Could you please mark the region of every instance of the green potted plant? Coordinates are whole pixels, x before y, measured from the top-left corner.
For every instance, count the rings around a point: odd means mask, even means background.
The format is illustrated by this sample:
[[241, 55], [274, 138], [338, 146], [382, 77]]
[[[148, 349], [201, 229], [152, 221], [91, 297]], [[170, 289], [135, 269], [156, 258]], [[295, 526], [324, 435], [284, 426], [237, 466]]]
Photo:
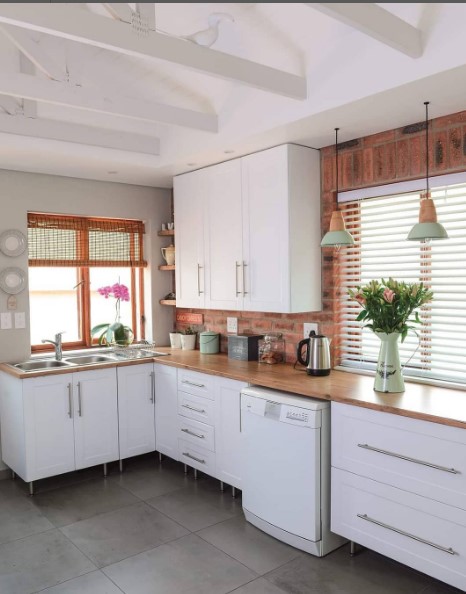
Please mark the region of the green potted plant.
[[185, 330], [184, 334], [181, 335], [181, 345], [183, 350], [195, 350], [196, 344], [197, 332], [189, 325]]

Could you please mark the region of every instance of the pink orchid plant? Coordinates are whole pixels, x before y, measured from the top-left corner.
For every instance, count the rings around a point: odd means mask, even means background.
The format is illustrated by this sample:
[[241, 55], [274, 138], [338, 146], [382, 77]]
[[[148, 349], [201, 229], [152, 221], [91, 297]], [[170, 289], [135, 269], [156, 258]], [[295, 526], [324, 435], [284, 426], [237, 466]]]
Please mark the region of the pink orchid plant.
[[[389, 278], [386, 282], [383, 278], [381, 281], [373, 280], [367, 284], [348, 291], [350, 298], [356, 301], [362, 309], [356, 319], [357, 321], [368, 322], [364, 325], [375, 332], [384, 332], [388, 334], [394, 332], [400, 333], [403, 342], [409, 330], [413, 328], [412, 323], [422, 323], [416, 309], [433, 300], [433, 292], [421, 283], [405, 283]], [[410, 318], [414, 312], [414, 319]]]
[[91, 329], [92, 336], [98, 333], [98, 340], [100, 345], [112, 343], [123, 344], [127, 344], [131, 342], [133, 335], [132, 331], [128, 326], [124, 326], [120, 321], [120, 309], [121, 301], [130, 301], [130, 294], [127, 285], [116, 283], [111, 286], [104, 286], [97, 289], [97, 292], [106, 299], [112, 296], [116, 299], [115, 306], [115, 322], [100, 324]]

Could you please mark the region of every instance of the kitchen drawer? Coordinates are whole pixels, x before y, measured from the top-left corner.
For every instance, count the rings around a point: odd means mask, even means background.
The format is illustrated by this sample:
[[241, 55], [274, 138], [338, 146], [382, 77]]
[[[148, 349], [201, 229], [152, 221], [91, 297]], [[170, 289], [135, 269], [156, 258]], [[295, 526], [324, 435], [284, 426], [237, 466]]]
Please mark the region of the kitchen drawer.
[[197, 446], [207, 449], [211, 451], [215, 451], [214, 428], [213, 426], [180, 416], [179, 417], [179, 435], [178, 437]]
[[332, 470], [331, 530], [340, 535], [461, 589], [466, 591], [466, 512], [450, 506], [338, 469]]
[[211, 476], [215, 476], [215, 453], [200, 447], [198, 447], [182, 439], [178, 439], [179, 449], [179, 460], [189, 466], [202, 471]]
[[215, 405], [214, 401], [208, 400], [204, 397], [193, 395], [183, 391], [178, 391], [178, 413], [183, 416], [205, 423], [212, 425], [215, 425]]
[[339, 403], [332, 403], [332, 466], [360, 475], [461, 508], [466, 510], [466, 431], [462, 429]]
[[207, 374], [185, 370], [178, 370], [178, 390], [191, 394], [214, 400], [214, 376]]

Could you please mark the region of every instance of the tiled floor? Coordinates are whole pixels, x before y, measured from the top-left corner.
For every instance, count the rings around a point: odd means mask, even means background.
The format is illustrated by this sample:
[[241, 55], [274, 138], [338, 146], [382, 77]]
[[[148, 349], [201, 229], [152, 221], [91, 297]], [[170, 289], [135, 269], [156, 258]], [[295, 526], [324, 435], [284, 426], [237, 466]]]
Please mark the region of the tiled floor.
[[238, 594], [451, 594], [461, 592], [369, 551], [364, 551], [352, 559], [346, 546], [322, 559], [305, 554], [270, 537], [244, 521], [240, 499], [233, 499], [228, 491], [220, 493], [218, 481], [202, 476], [195, 482], [192, 473], [185, 477], [182, 466], [167, 459], [160, 466], [154, 454], [126, 461], [124, 473], [120, 475], [116, 465], [111, 465], [109, 477], [103, 480], [100, 467], [41, 481], [36, 484], [37, 494], [31, 499], [27, 494], [27, 486], [21, 481], [0, 481], [0, 594], [30, 594], [40, 592], [51, 594], [224, 594], [232, 592]]

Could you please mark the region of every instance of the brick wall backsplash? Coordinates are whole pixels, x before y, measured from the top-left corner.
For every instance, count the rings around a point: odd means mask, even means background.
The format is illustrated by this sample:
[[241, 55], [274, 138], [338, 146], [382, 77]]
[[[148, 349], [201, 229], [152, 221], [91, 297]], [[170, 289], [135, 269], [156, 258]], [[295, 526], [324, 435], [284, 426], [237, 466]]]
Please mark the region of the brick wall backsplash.
[[[425, 174], [425, 122], [418, 122], [404, 127], [344, 142], [339, 145], [339, 190], [348, 190], [422, 178]], [[303, 337], [303, 322], [319, 322], [319, 331], [333, 339], [332, 347], [336, 346], [337, 337], [335, 333], [337, 322], [335, 305], [338, 292], [334, 279], [338, 277], [338, 252], [327, 248], [322, 253], [322, 272], [323, 310], [319, 312], [288, 314], [207, 310], [177, 310], [202, 312], [204, 316], [204, 327], [198, 330], [209, 329], [222, 334], [221, 347], [222, 353], [227, 351], [226, 316], [238, 317], [238, 332], [251, 331], [258, 334], [273, 330], [282, 332], [286, 341], [287, 361], [294, 363], [297, 343]], [[430, 174], [439, 175], [466, 170], [466, 111], [457, 113], [432, 120], [429, 148]], [[321, 149], [321, 221], [322, 235], [328, 230], [331, 214], [336, 205], [335, 150], [333, 145]], [[176, 327], [183, 331], [183, 324]]]

